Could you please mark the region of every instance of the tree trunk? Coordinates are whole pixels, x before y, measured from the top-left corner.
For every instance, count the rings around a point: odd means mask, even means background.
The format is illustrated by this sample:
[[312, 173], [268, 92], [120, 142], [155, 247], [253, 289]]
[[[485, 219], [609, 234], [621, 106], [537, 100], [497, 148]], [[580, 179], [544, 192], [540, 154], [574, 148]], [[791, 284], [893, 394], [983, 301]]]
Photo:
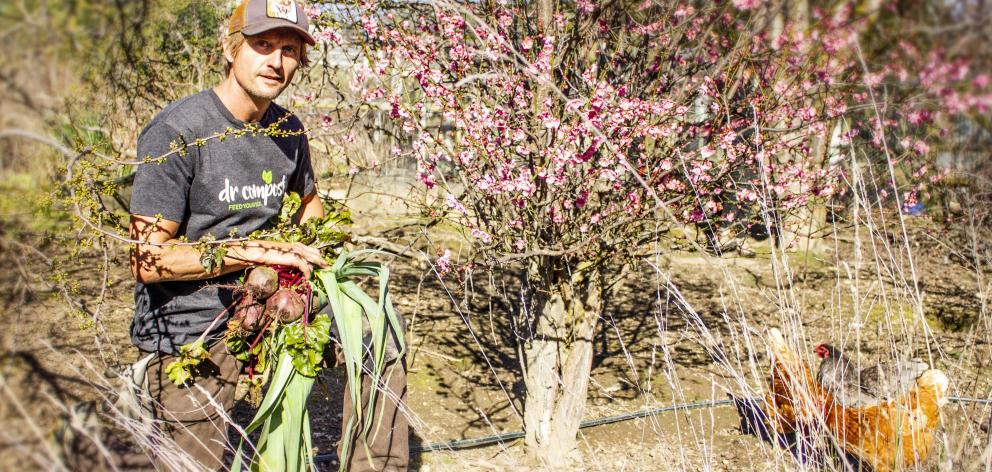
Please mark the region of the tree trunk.
[[547, 466], [561, 466], [578, 457], [576, 436], [584, 414], [593, 353], [593, 340], [594, 330], [602, 308], [602, 288], [601, 275], [594, 270], [587, 273], [579, 272], [561, 282], [548, 284], [547, 292], [539, 294], [535, 310], [538, 317], [533, 324], [533, 335], [525, 342], [524, 377], [527, 391], [524, 416], [525, 442], [531, 454]]

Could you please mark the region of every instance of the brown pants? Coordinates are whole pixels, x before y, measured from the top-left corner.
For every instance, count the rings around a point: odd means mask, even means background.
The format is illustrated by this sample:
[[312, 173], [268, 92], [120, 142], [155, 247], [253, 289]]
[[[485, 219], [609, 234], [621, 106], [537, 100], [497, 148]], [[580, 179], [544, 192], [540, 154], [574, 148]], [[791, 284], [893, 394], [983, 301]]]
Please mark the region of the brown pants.
[[[156, 404], [155, 412], [157, 423], [161, 425], [161, 430], [174, 441], [177, 448], [184, 451], [206, 470], [219, 470], [223, 468], [225, 449], [230, 447], [227, 435], [229, 422], [228, 413], [235, 404], [235, 391], [241, 366], [238, 360], [228, 352], [223, 342], [217, 342], [210, 349], [210, 361], [202, 363], [194, 372], [194, 380], [191, 385], [178, 387], [169, 380], [164, 368], [174, 360], [175, 356], [161, 356], [152, 361], [148, 368], [149, 393]], [[161, 470], [179, 470], [183, 465], [170, 462], [166, 454], [155, 455], [154, 461]]]
[[[364, 427], [363, 419], [357, 421], [350, 457], [345, 458], [342, 450], [343, 442], [339, 443], [338, 454], [342, 461], [347, 460], [348, 470], [354, 472], [368, 472], [375, 471], [384, 472], [407, 471], [409, 459], [409, 428], [405, 409], [407, 392], [405, 363], [402, 358], [385, 365], [376, 398], [373, 423], [367, 439], [368, 454], [360, 434]], [[347, 424], [353, 413], [353, 404], [346, 384], [343, 408], [342, 429], [347, 428]], [[373, 384], [368, 376], [363, 376], [362, 387], [362, 405], [367, 404]]]
[[[236, 449], [239, 438], [228, 441], [229, 414], [235, 402], [235, 389], [241, 368], [240, 363], [228, 352], [223, 342], [217, 342], [210, 350], [210, 362], [201, 364], [194, 373], [194, 381], [190, 386], [176, 387], [168, 378], [164, 368], [174, 360], [175, 356], [159, 356], [148, 365], [149, 393], [156, 403], [156, 422], [177, 448], [186, 452], [187, 457], [171, 457], [166, 453], [149, 456], [141, 453], [122, 454], [116, 458], [117, 468], [129, 470], [170, 470], [185, 471], [197, 469], [220, 470], [225, 468], [224, 457], [226, 451]], [[348, 470], [354, 472], [389, 471], [406, 471], [408, 463], [408, 422], [404, 412], [397, 404], [405, 405], [406, 393], [406, 375], [404, 363], [400, 360], [386, 365], [375, 407], [377, 419], [368, 436], [369, 460], [361, 441], [349, 459]], [[83, 446], [69, 464], [72, 470], [86, 471], [112, 469], [105, 463], [101, 463], [100, 457], [87, 450], [93, 448]], [[351, 411], [351, 404], [346, 385], [344, 396], [343, 425], [346, 425]], [[362, 394], [363, 402], [367, 401], [372, 384], [368, 377], [363, 377]], [[166, 445], [163, 449], [172, 451], [172, 445]]]

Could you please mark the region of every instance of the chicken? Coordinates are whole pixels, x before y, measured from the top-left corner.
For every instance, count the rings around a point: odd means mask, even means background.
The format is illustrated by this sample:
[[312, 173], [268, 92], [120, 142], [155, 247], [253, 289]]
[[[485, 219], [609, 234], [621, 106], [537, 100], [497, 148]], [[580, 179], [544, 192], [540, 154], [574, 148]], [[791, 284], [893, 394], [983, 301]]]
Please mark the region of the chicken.
[[[888, 472], [898, 467], [914, 464], [925, 459], [933, 443], [933, 432], [938, 424], [940, 408], [947, 402], [948, 379], [941, 371], [932, 369], [923, 372], [907, 392], [892, 400], [879, 400], [873, 404], [853, 406], [839, 402], [827, 386], [817, 381], [808, 364], [787, 345], [780, 331], [774, 328], [769, 331], [768, 340], [773, 359], [771, 382], [771, 391], [765, 399], [765, 409], [771, 425], [778, 433], [788, 433], [800, 430], [814, 430], [818, 427], [825, 428], [839, 447], [877, 472]], [[847, 366], [838, 363], [834, 368], [850, 370]], [[832, 375], [834, 371], [828, 368], [826, 372]]]
[[834, 399], [841, 404], [850, 407], [858, 407], [871, 405], [877, 403], [879, 399], [864, 392], [864, 387], [861, 381], [861, 375], [848, 357], [842, 352], [829, 344], [821, 344], [815, 347], [815, 353], [822, 359], [816, 377], [817, 382], [833, 395]]
[[817, 374], [817, 381], [834, 396], [835, 400], [847, 407], [860, 407], [873, 405], [883, 400], [891, 400], [907, 392], [912, 387], [916, 380], [930, 366], [918, 360], [904, 361], [878, 364], [859, 371], [849, 358], [842, 352], [829, 344], [821, 344], [815, 347], [816, 355], [822, 359]]

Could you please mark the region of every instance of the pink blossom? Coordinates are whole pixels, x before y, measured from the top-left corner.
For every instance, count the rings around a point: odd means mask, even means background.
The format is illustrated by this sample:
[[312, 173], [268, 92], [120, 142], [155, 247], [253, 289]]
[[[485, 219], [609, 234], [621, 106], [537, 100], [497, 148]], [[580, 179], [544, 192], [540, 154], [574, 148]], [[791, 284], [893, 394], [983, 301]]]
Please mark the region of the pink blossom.
[[764, 0], [732, 0], [735, 7], [741, 10], [748, 10], [756, 8], [761, 6], [764, 2]]
[[701, 208], [693, 208], [688, 216], [688, 221], [695, 223], [699, 223], [705, 219], [705, 214]]
[[363, 28], [368, 35], [373, 36], [377, 36], [378, 30], [378, 24], [373, 16], [362, 16], [361, 23]]
[[584, 102], [582, 99], [571, 99], [566, 102], [565, 109], [568, 112], [574, 112], [578, 110], [583, 106]]
[[907, 120], [912, 124], [917, 125], [931, 121], [931, 115], [929, 111], [922, 109], [917, 109], [910, 112], [907, 116]]
[[472, 237], [479, 239], [484, 243], [488, 244], [492, 242], [492, 236], [489, 234], [477, 228], [472, 228], [471, 233]]
[[[431, 173], [423, 170], [418, 170], [417, 174], [417, 178], [424, 184], [427, 189], [433, 189], [436, 184]], [[419, 162], [417, 167], [420, 167]]]
[[304, 8], [305, 15], [312, 21], [320, 17], [321, 13], [321, 9], [316, 6], [308, 6]]
[[445, 200], [448, 207], [459, 212], [463, 214], [467, 214], [467, 209], [458, 201], [454, 195], [448, 193]]
[[716, 201], [710, 200], [705, 203], [704, 207], [706, 212], [710, 214], [715, 214], [722, 209], [722, 205]]
[[511, 14], [505, 9], [500, 9], [497, 14], [497, 20], [499, 27], [503, 30], [508, 29], [512, 23], [513, 18]]
[[315, 41], [322, 43], [327, 43], [340, 44], [341, 38], [335, 31], [331, 30], [324, 30], [315, 33], [312, 35]]
[[383, 98], [386, 94], [385, 90], [381, 87], [379, 88], [367, 89], [362, 92], [362, 101], [374, 101]]
[[640, 199], [637, 193], [629, 192], [627, 196], [627, 205], [624, 207], [629, 210], [638, 208], [640, 204]]
[[437, 259], [435, 264], [438, 275], [443, 276], [451, 271], [451, 252], [449, 249], [445, 249], [442, 255]]
[[867, 74], [864, 78], [864, 82], [866, 86], [871, 87], [875, 87], [881, 84], [883, 78], [882, 74], [875, 73], [873, 74]]
[[750, 189], [745, 188], [737, 189], [737, 198], [743, 201], [748, 202], [753, 202], [757, 200], [757, 196], [755, 192]]
[[972, 80], [971, 85], [976, 89], [984, 89], [989, 85], [990, 81], [990, 76], [987, 74], [979, 74]]
[[575, 201], [574, 204], [576, 208], [581, 209], [585, 206], [588, 200], [589, 192], [584, 190]]

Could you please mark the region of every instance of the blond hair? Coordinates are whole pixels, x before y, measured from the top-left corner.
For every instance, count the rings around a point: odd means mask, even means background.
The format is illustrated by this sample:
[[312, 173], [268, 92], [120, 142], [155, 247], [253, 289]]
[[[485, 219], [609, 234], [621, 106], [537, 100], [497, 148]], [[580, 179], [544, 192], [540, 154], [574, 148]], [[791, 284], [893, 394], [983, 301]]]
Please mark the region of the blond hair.
[[[224, 77], [230, 74], [231, 63], [227, 58], [228, 56], [235, 58], [245, 43], [245, 37], [241, 31], [229, 34], [225, 34], [222, 43], [224, 66]], [[308, 56], [308, 44], [301, 37], [300, 64], [301, 67], [308, 67], [310, 63]]]

